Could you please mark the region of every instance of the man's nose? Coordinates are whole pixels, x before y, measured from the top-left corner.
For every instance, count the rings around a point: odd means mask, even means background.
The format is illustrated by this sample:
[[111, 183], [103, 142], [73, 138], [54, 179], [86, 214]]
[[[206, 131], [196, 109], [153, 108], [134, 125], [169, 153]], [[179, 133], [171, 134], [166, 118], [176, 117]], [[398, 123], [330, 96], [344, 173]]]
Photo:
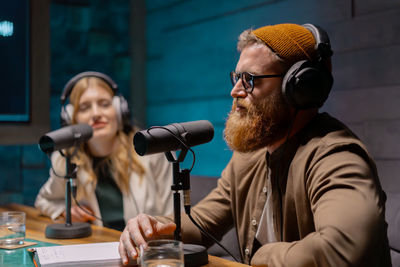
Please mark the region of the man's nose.
[[245, 98], [247, 95], [247, 93], [244, 87], [243, 86], [241, 79], [240, 79], [234, 86], [231, 91], [231, 94], [232, 98]]

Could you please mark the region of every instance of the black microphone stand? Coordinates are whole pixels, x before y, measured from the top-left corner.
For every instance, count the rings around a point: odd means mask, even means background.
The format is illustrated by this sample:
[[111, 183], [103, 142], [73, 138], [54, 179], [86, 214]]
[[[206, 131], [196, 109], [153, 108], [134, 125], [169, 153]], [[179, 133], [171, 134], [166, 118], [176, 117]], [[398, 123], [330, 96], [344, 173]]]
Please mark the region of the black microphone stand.
[[76, 164], [71, 163], [71, 155], [65, 155], [60, 151], [61, 155], [65, 157], [66, 161], [66, 175], [64, 176], [66, 184], [66, 192], [65, 196], [66, 214], [65, 224], [63, 223], [50, 224], [46, 227], [45, 234], [46, 238], [61, 239], [66, 239], [86, 237], [90, 236], [93, 232], [89, 223], [82, 223], [78, 222], [72, 223], [71, 218], [71, 191], [75, 197], [76, 191], [76, 187], [73, 185], [76, 181]]
[[[181, 227], [181, 199], [179, 191], [183, 190], [187, 192], [184, 192], [185, 196], [189, 196], [188, 192], [190, 188], [190, 171], [187, 169], [180, 170], [179, 162], [183, 162], [188, 150], [187, 148], [183, 148], [177, 159], [176, 159], [170, 151], [166, 152], [165, 153], [167, 160], [172, 163], [173, 170], [173, 183], [171, 186], [171, 190], [175, 192], [173, 193], [174, 209], [174, 221], [176, 225], [176, 228], [174, 232], [174, 239], [182, 242]], [[185, 267], [195, 267], [205, 265], [208, 263], [208, 257], [207, 250], [204, 246], [189, 244], [183, 244], [184, 256], [184, 261]], [[185, 197], [184, 202], [186, 214], [191, 211], [186, 208], [190, 209], [190, 199]]]

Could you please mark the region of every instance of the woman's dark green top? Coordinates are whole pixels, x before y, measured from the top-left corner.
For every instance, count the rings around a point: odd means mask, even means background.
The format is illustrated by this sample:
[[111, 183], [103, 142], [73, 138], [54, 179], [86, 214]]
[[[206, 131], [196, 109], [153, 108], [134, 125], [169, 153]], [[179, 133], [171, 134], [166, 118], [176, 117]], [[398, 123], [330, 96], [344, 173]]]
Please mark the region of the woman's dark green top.
[[109, 165], [109, 160], [105, 158], [93, 158], [93, 169], [97, 177], [97, 183], [96, 187], [95, 192], [98, 202], [100, 211], [104, 226], [112, 228], [121, 231], [124, 229], [125, 225], [123, 209], [123, 202], [122, 193], [115, 181], [111, 173]]

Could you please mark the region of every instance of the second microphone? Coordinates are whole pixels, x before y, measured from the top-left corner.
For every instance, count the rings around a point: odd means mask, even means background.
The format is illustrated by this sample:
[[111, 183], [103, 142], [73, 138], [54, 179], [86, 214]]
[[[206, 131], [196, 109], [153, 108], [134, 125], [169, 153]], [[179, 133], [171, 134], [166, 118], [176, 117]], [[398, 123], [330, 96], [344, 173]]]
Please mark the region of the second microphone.
[[180, 123], [175, 123], [165, 126], [157, 126], [137, 132], [134, 137], [133, 142], [136, 152], [142, 156], [157, 153], [179, 150], [184, 147], [180, 141], [176, 138], [180, 138], [188, 147], [199, 145], [211, 141], [214, 135], [214, 129], [212, 124], [206, 120], [201, 120], [197, 121]]

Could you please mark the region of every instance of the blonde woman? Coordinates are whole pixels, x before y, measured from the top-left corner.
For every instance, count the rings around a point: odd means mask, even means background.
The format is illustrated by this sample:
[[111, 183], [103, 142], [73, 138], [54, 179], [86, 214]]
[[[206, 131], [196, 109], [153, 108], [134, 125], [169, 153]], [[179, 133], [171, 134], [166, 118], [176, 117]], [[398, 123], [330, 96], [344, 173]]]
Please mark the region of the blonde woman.
[[[85, 72], [77, 75], [70, 80], [65, 87], [61, 99], [63, 108], [61, 118], [63, 125], [82, 123], [88, 123], [93, 129], [93, 137], [87, 142], [79, 147], [77, 153], [71, 159], [77, 166], [77, 201], [86, 211], [75, 205], [71, 209], [72, 222], [92, 222], [98, 225], [104, 225], [122, 231], [127, 220], [141, 213], [149, 213], [155, 215], [171, 214], [173, 210], [172, 196], [170, 187], [172, 182], [172, 169], [164, 154], [156, 154], [142, 157], [138, 156], [134, 150], [132, 142], [135, 131], [129, 122], [129, 110], [125, 99], [117, 94], [117, 86], [107, 75], [97, 72]], [[48, 181], [43, 185], [34, 204], [43, 214], [55, 219], [60, 216], [65, 216], [65, 179], [61, 178], [65, 175], [65, 158], [58, 152], [54, 152], [51, 157], [52, 167]], [[69, 105], [64, 105], [69, 96]]]

